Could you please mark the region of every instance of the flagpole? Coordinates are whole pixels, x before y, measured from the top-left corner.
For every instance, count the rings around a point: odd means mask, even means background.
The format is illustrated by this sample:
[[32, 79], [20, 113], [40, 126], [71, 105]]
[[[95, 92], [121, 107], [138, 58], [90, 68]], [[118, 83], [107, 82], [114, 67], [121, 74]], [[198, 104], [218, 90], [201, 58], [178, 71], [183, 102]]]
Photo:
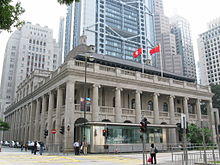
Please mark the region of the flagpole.
[[161, 45], [159, 43], [160, 52], [159, 50], [160, 60], [160, 67], [161, 73], [161, 77], [163, 77], [163, 69], [162, 58], [161, 49]]

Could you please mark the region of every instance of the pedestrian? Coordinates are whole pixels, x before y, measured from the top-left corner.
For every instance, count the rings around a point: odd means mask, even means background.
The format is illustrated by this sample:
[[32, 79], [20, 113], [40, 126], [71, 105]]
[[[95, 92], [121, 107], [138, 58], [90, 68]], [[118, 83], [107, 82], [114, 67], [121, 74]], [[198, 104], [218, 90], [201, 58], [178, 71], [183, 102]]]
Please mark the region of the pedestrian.
[[26, 153], [28, 149], [28, 142], [26, 142], [24, 146]]
[[88, 144], [85, 140], [82, 145], [83, 147], [83, 154], [86, 155], [87, 153]]
[[78, 140], [75, 142], [74, 141], [73, 147], [74, 145], [75, 155], [79, 155], [80, 144]]
[[35, 141], [34, 143], [33, 152], [34, 150], [34, 155], [36, 155], [37, 149], [37, 141]]
[[21, 151], [23, 151], [24, 147], [23, 143], [21, 143]]
[[154, 160], [154, 164], [156, 164], [157, 160], [156, 162], [156, 154], [158, 151], [152, 142], [150, 150], [151, 160], [151, 164], [153, 164], [153, 160]]
[[44, 148], [44, 143], [43, 142], [39, 142], [40, 146], [40, 150], [39, 151], [40, 155], [42, 155]]

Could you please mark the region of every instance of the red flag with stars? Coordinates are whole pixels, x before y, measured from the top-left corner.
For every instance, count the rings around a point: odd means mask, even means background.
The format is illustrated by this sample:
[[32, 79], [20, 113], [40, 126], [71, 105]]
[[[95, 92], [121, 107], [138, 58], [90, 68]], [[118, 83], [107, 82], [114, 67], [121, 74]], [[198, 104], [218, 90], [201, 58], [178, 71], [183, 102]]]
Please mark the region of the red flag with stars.
[[152, 54], [160, 52], [160, 45], [157, 45], [157, 46], [150, 50], [150, 55], [152, 55]]

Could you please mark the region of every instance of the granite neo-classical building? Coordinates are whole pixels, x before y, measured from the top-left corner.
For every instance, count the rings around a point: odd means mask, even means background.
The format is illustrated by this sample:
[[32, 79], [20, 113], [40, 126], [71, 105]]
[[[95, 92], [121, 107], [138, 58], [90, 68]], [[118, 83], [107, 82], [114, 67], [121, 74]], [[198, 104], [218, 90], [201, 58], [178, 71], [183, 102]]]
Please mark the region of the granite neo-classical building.
[[[147, 143], [157, 143], [157, 146], [164, 147], [171, 143], [176, 144], [181, 140], [176, 125], [180, 120], [181, 113], [186, 114], [188, 122], [197, 124], [201, 121], [208, 121], [208, 127], [214, 129], [214, 113], [215, 109], [212, 108], [212, 94], [209, 86], [203, 86], [190, 82], [178, 80], [121, 68], [101, 64], [97, 61], [87, 63], [86, 81], [87, 97], [92, 99], [87, 105], [85, 113], [80, 107], [80, 99], [84, 97], [85, 77], [85, 62], [76, 58], [79, 55], [98, 55], [91, 52], [91, 47], [86, 45], [81, 44], [69, 53], [64, 64], [55, 71], [50, 73], [48, 71], [36, 70], [26, 79], [19, 86], [17, 92], [17, 100], [6, 109], [5, 114], [5, 121], [10, 123], [11, 129], [4, 134], [4, 140], [15, 140], [23, 142], [33, 140], [44, 141], [48, 149], [55, 150], [69, 151], [72, 150], [72, 143], [76, 140], [82, 140], [85, 133], [85, 139], [88, 143], [90, 152], [103, 152], [106, 143], [110, 152], [117, 148], [121, 151], [128, 151], [141, 150], [141, 142], [140, 137], [139, 124], [142, 118], [145, 117], [149, 120], [147, 136], [145, 138]], [[110, 134], [106, 139], [103, 135], [103, 130], [108, 128]], [[59, 133], [61, 126], [64, 126], [64, 134]], [[48, 130], [48, 136], [44, 137], [44, 130]], [[51, 133], [52, 128], [57, 130], [56, 134]], [[215, 132], [212, 137], [215, 139]]]

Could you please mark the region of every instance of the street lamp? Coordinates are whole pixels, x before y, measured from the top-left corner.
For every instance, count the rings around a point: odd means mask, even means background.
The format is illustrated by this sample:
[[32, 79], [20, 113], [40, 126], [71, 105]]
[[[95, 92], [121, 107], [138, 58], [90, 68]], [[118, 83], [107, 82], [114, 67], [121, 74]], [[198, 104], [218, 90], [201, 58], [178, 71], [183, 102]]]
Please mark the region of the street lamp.
[[93, 60], [94, 62], [94, 56], [90, 54], [85, 54], [85, 71], [84, 76], [85, 74], [84, 87], [84, 117], [83, 132], [83, 141], [85, 141], [85, 127], [86, 119], [86, 115], [87, 105], [86, 107], [87, 103], [86, 105], [87, 93], [87, 62], [88, 60], [92, 62]]

